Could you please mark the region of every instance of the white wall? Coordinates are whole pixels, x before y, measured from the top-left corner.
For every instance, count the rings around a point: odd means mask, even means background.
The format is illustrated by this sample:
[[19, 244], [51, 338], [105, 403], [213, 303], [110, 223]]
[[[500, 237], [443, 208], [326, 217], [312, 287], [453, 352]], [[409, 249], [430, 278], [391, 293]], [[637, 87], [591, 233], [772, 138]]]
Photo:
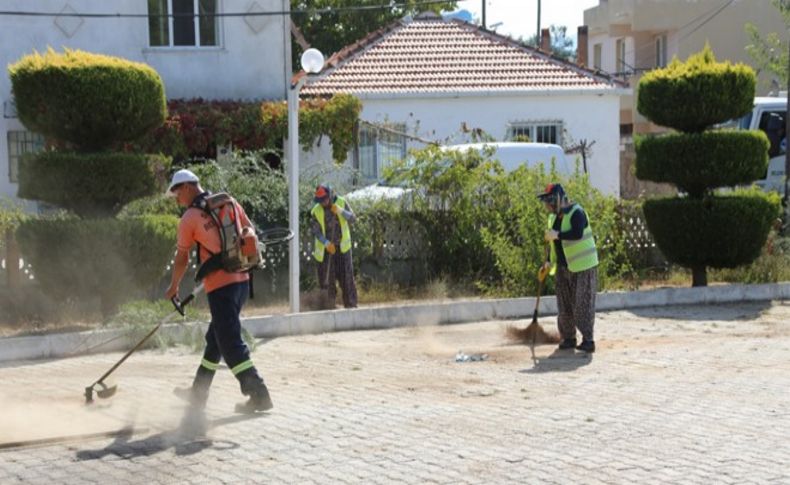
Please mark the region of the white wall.
[[[149, 47], [148, 18], [85, 18], [70, 38], [56, 26], [52, 17], [34, 17], [0, 16], [0, 31], [2, 35], [0, 46], [0, 65], [5, 66], [36, 50], [43, 51], [50, 47], [60, 51], [65, 47], [118, 56], [151, 65], [163, 77], [167, 98], [244, 99], [284, 99], [287, 80], [286, 67], [286, 40], [290, 39], [290, 30], [285, 29], [286, 17], [267, 15], [264, 28], [256, 34], [241, 17], [219, 18], [219, 47], [187, 48]], [[1, 9], [14, 11], [60, 12], [66, 3], [79, 13], [117, 13], [147, 14], [147, 2], [140, 0], [116, 0], [112, 2], [98, 2], [94, 0], [3, 0]], [[16, 187], [8, 182], [6, 134], [12, 120], [0, 117], [0, 195], [15, 195]], [[220, 12], [246, 12], [254, 2], [250, 0], [219, 0]], [[287, 11], [289, 3], [285, 0], [254, 0], [266, 11]], [[11, 95], [10, 80], [6, 71], [0, 77], [0, 100], [7, 101]], [[80, 22], [72, 18], [68, 22]]]
[[[407, 123], [407, 133], [446, 144], [464, 143], [469, 141], [468, 135], [460, 134], [461, 124], [465, 123], [470, 128], [480, 128], [498, 140], [506, 138], [508, 122], [539, 120], [561, 120], [566, 132], [576, 141], [585, 139], [589, 142], [595, 141], [592, 156], [588, 161], [591, 183], [607, 194], [619, 195], [619, 98], [616, 94], [606, 95], [591, 94], [568, 96], [531, 96], [434, 98], [363, 99], [362, 119], [371, 122]], [[310, 165], [323, 158], [327, 154], [303, 154], [303, 164]], [[412, 141], [408, 148], [423, 148], [424, 144]]]

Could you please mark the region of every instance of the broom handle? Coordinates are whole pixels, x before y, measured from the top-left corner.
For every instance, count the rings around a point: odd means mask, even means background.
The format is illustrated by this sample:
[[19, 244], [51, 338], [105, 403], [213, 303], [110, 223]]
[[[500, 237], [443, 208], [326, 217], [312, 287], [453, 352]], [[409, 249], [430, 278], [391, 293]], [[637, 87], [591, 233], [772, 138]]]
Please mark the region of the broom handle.
[[[538, 276], [538, 289], [535, 308], [533, 314], [533, 321], [537, 321], [539, 304], [542, 292], [544, 280]], [[550, 258], [550, 248], [548, 244], [545, 244], [544, 247], [545, 262], [549, 262]]]

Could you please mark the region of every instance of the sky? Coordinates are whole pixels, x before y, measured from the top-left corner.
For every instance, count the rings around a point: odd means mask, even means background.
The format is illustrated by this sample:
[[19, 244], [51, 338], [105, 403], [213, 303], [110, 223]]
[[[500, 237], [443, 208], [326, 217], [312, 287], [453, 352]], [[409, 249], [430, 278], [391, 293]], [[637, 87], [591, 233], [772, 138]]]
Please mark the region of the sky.
[[[489, 29], [494, 30], [498, 33], [518, 38], [522, 35], [525, 39], [535, 35], [537, 27], [537, 10], [538, 0], [465, 0], [458, 3], [458, 8], [468, 10], [477, 19], [481, 19], [482, 2], [487, 1], [486, 14], [486, 19]], [[541, 0], [541, 28], [547, 28], [552, 24], [568, 27], [568, 35], [575, 40], [577, 27], [583, 24], [583, 13], [585, 9], [599, 5], [599, 0]], [[502, 22], [502, 24], [494, 29], [495, 24]]]

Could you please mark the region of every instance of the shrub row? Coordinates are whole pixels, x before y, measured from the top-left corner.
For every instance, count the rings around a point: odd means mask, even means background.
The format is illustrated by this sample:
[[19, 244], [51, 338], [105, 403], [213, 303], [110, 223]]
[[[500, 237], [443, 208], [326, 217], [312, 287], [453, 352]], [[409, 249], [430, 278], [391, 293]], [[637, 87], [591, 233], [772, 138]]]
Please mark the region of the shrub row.
[[89, 220], [71, 218], [30, 220], [22, 222], [17, 231], [17, 237], [24, 259], [30, 262], [37, 282], [47, 295], [62, 301], [78, 299], [90, 300], [99, 296], [104, 315], [108, 315], [122, 302], [138, 297], [144, 292], [150, 290], [151, 283], [161, 278], [174, 252], [178, 219], [172, 216], [145, 216], [137, 218]]

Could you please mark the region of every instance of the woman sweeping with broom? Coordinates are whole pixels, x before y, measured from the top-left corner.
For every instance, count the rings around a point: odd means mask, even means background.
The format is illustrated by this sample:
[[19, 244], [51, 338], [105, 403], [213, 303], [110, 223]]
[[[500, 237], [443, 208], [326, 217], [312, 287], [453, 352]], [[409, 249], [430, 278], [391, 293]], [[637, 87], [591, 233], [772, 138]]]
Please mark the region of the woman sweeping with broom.
[[[558, 329], [562, 340], [559, 345], [559, 349], [576, 349], [590, 354], [596, 350], [593, 331], [595, 316], [595, 301], [597, 289], [597, 271], [598, 261], [597, 250], [587, 215], [580, 205], [569, 201], [562, 186], [558, 184], [549, 184], [538, 197], [549, 214], [545, 240], [551, 245], [550, 258], [541, 268], [541, 276], [556, 275], [556, 291], [558, 310]], [[577, 346], [576, 332], [577, 328], [582, 336], [582, 342]]]

